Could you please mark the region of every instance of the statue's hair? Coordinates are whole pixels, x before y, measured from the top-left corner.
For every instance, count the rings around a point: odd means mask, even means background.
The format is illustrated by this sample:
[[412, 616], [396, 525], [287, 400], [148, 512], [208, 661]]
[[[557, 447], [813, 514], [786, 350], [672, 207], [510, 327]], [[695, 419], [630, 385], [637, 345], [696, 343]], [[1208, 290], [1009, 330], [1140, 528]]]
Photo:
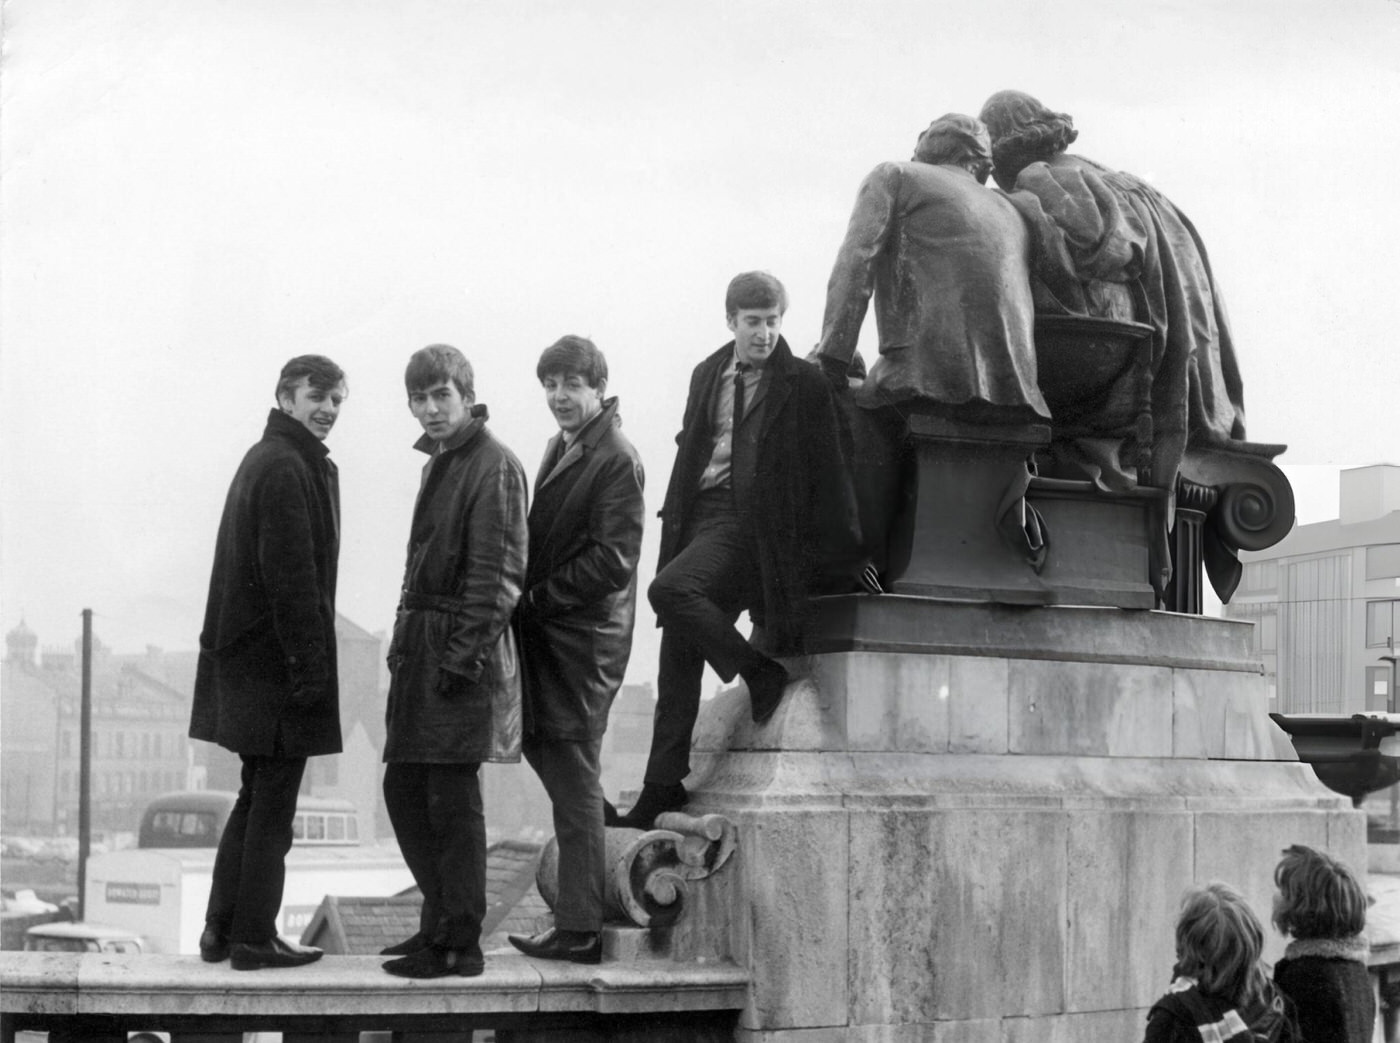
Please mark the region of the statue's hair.
[[1079, 136], [1070, 115], [1053, 111], [1029, 94], [1011, 89], [994, 93], [983, 106], [979, 117], [987, 126], [991, 136], [993, 161], [999, 177], [1012, 178], [1029, 163], [1047, 159], [1064, 151]]
[[914, 161], [932, 164], [962, 164], [968, 161], [989, 165], [992, 159], [991, 146], [987, 128], [979, 119], [959, 113], [948, 113], [933, 121], [919, 136], [913, 156]]
[[590, 339], [575, 335], [566, 335], [544, 350], [537, 365], [537, 378], [542, 382], [550, 375], [576, 375], [583, 378], [590, 388], [597, 388], [600, 381], [606, 381], [608, 376], [607, 364], [604, 355]]
[[1242, 896], [1230, 884], [1211, 882], [1191, 889], [1184, 896], [1175, 932], [1178, 972], [1195, 980], [1202, 992], [1238, 1005], [1250, 1004], [1260, 999], [1266, 992], [1266, 979], [1260, 964], [1264, 933], [1259, 920]]
[[788, 306], [787, 292], [781, 281], [766, 271], [752, 271], [739, 274], [733, 278], [727, 288], [725, 301], [726, 317], [733, 318], [740, 309], [758, 309], [777, 308], [780, 313], [785, 313]]
[[302, 378], [307, 378], [308, 386], [323, 391], [330, 391], [346, 382], [345, 372], [330, 359], [321, 355], [309, 354], [294, 357], [287, 362], [281, 370], [274, 394], [278, 402], [285, 395], [289, 395]]
[[1302, 845], [1294, 845], [1286, 849], [1274, 872], [1274, 880], [1279, 892], [1273, 912], [1273, 922], [1280, 931], [1299, 939], [1336, 939], [1360, 933], [1365, 927], [1367, 900], [1363, 889], [1349, 868], [1326, 854]]
[[444, 344], [433, 344], [418, 350], [411, 357], [405, 371], [405, 384], [407, 392], [421, 391], [438, 384], [449, 381], [454, 384], [462, 397], [474, 403], [474, 372], [470, 363], [457, 348]]

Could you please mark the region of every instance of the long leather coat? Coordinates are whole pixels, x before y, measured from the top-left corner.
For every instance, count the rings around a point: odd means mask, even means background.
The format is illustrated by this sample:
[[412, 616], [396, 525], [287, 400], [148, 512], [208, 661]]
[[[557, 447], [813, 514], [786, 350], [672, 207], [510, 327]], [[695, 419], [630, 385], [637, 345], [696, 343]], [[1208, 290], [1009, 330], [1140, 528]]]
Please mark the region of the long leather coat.
[[[414, 447], [431, 455], [424, 469], [412, 520], [403, 590], [389, 653], [392, 676], [386, 711], [387, 732], [383, 760], [392, 763], [474, 763], [520, 759], [520, 674], [515, 639], [508, 624], [521, 594], [527, 548], [525, 475], [517, 458], [486, 429], [487, 407], [477, 404], [466, 427], [437, 451], [437, 443], [424, 436]], [[467, 691], [448, 697], [439, 691], [444, 670], [468, 681]]]
[[195, 739], [214, 742], [238, 754], [299, 757], [336, 753], [341, 750], [334, 610], [339, 542], [338, 473], [325, 445], [295, 419], [273, 409], [261, 440], [247, 452], [230, 486], [218, 533], [200, 647], [189, 735]]
[[1022, 422], [1046, 419], [1050, 414], [1039, 388], [1034, 346], [1029, 234], [1014, 206], [959, 167], [918, 162], [887, 162], [876, 167], [861, 185], [845, 238], [830, 276], [819, 354], [851, 361], [871, 293], [875, 295], [880, 357], [856, 395], [866, 407], [923, 402], [971, 419]]
[[547, 739], [592, 740], [602, 737], [612, 701], [622, 682], [631, 649], [636, 597], [636, 574], [643, 528], [643, 468], [633, 445], [621, 432], [616, 398], [608, 401], [565, 451], [560, 433], [549, 442], [536, 481], [529, 517], [530, 539], [525, 593], [517, 613], [524, 672], [524, 732]]
[[[752, 611], [778, 652], [790, 650], [799, 636], [808, 596], [851, 587], [861, 558], [859, 521], [835, 403], [829, 383], [816, 366], [795, 359], [782, 337], [767, 362], [760, 394], [744, 423], [758, 423], [755, 433], [738, 432], [735, 445], [736, 471], [742, 455], [751, 447], [753, 463], [752, 482], [735, 477], [736, 489], [752, 490], [751, 496], [736, 496], [751, 525], [763, 602]], [[678, 449], [663, 508], [659, 572], [680, 551], [703, 471], [711, 457], [714, 441], [712, 406], [720, 374], [735, 350], [731, 340], [694, 369], [681, 429], [676, 438]]]

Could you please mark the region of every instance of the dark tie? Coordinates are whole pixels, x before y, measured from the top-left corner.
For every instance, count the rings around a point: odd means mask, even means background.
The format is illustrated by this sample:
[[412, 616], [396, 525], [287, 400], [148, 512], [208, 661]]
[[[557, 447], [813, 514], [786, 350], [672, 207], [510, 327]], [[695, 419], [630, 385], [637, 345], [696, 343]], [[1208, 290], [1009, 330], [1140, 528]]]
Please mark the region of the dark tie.
[[734, 398], [733, 429], [736, 433], [744, 417], [745, 409], [745, 375], [751, 367], [745, 363], [737, 363], [735, 375]]

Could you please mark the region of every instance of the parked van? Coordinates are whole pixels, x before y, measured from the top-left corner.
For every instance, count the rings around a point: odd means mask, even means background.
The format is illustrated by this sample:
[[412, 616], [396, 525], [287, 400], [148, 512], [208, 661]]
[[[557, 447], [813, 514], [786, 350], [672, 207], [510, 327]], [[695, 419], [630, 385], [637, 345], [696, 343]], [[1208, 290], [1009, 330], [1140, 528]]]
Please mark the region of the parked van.
[[[154, 798], [143, 811], [138, 834], [138, 848], [216, 848], [236, 799], [236, 793], [216, 790], [171, 792]], [[297, 811], [293, 823], [294, 844], [358, 844], [360, 833], [356, 809], [349, 801], [303, 796], [298, 799]]]
[[[142, 815], [137, 848], [95, 855], [87, 861], [85, 894], [86, 912], [94, 921], [127, 929], [145, 938], [145, 952], [196, 954], [210, 890], [218, 841], [237, 795], [223, 791], [191, 791], [163, 795], [152, 800]], [[361, 846], [355, 807], [346, 801], [300, 797], [294, 823], [294, 842], [287, 856], [282, 906], [276, 923], [279, 934], [298, 938], [326, 895], [391, 896], [413, 886], [413, 879], [396, 845]]]

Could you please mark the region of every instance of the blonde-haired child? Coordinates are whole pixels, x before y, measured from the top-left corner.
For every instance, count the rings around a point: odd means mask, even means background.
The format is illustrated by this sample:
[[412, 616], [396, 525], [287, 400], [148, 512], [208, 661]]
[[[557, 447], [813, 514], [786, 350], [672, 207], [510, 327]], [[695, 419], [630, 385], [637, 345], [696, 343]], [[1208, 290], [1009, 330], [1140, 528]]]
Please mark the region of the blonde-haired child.
[[1214, 882], [1189, 890], [1184, 897], [1176, 928], [1176, 976], [1167, 993], [1150, 1009], [1144, 1043], [1298, 1043], [1300, 1039], [1289, 999], [1272, 986], [1260, 963], [1263, 940], [1261, 923], [1240, 894], [1227, 884]]

